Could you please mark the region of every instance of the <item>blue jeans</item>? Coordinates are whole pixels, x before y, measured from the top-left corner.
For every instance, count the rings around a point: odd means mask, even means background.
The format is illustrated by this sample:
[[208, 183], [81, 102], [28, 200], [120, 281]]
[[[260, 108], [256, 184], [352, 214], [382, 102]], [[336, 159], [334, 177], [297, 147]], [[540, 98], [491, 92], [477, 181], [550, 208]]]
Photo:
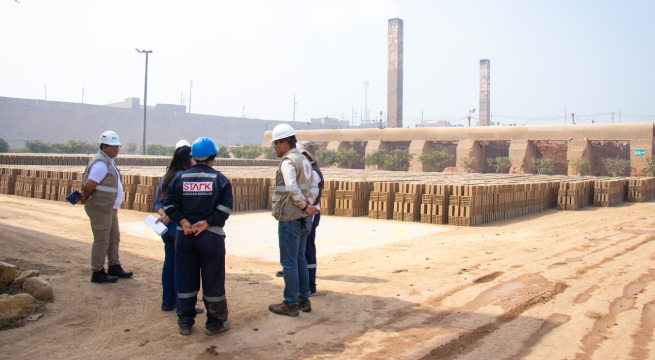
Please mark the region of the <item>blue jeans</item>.
[[278, 230], [280, 254], [280, 262], [283, 268], [283, 276], [285, 284], [284, 293], [284, 302], [292, 306], [296, 306], [298, 300], [305, 301], [309, 300], [309, 277], [305, 255], [307, 237], [312, 228], [312, 217], [306, 217], [297, 220], [289, 221], [279, 221]]
[[162, 308], [172, 308], [178, 305], [177, 296], [177, 289], [175, 281], [175, 233], [167, 232], [161, 236], [165, 246], [165, 258], [162, 271], [162, 286], [163, 290], [162, 301]]

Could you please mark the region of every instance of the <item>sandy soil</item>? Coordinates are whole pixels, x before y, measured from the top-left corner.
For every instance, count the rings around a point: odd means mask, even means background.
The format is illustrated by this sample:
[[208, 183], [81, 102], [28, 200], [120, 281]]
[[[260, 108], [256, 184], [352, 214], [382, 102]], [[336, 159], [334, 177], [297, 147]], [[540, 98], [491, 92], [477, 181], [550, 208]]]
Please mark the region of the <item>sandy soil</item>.
[[[55, 288], [55, 298], [42, 318], [23, 327], [0, 332], [0, 358], [5, 359], [164, 359], [175, 358], [210, 359], [655, 359], [652, 339], [655, 326], [655, 217], [655, 203], [625, 203], [613, 208], [587, 208], [576, 212], [550, 211], [473, 228], [458, 228], [439, 234], [350, 252], [319, 257], [319, 296], [312, 298], [313, 311], [293, 318], [269, 314], [267, 305], [281, 300], [283, 281], [273, 276], [278, 263], [233, 256], [227, 256], [227, 294], [232, 328], [229, 332], [210, 337], [203, 334], [204, 315], [200, 315], [191, 337], [178, 336], [174, 314], [160, 311], [163, 243], [123, 233], [121, 250], [123, 266], [135, 272], [134, 278], [106, 286], [89, 283], [90, 228], [83, 210], [63, 203], [0, 195], [0, 261], [10, 261], [23, 268], [38, 267]], [[120, 210], [120, 221], [141, 221], [143, 213]]]

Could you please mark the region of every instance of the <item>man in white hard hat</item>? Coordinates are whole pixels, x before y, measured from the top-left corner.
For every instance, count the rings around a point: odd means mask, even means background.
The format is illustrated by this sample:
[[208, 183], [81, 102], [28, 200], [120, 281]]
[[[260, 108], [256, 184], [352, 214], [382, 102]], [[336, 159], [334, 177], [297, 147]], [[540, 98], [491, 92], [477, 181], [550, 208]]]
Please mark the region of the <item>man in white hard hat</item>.
[[[318, 184], [318, 195], [314, 201], [314, 206], [319, 212], [312, 216], [312, 229], [307, 237], [305, 254], [309, 275], [309, 282], [310, 296], [317, 296], [316, 281], [316, 274], [317, 266], [315, 241], [316, 235], [316, 230], [320, 222], [320, 201], [324, 184], [323, 175], [318, 164], [318, 161], [315, 155], [318, 149], [315, 143], [307, 141], [304, 141], [297, 145], [298, 150], [309, 160], [313, 170], [313, 175], [312, 182]], [[276, 277], [283, 277], [283, 271], [276, 272]]]
[[[119, 172], [114, 163], [114, 158], [118, 155], [121, 145], [118, 135], [112, 131], [105, 131], [100, 138], [100, 150], [89, 162], [85, 170], [82, 181], [83, 193], [77, 198], [84, 204], [86, 213], [89, 217], [94, 238], [91, 257], [91, 266], [93, 274], [90, 282], [99, 283], [115, 283], [119, 278], [129, 278], [134, 274], [130, 271], [124, 271], [121, 266], [118, 253], [120, 238], [119, 225], [117, 215], [117, 210], [122, 202], [123, 190]], [[105, 258], [107, 258], [108, 272], [104, 268]]]
[[286, 124], [280, 124], [273, 129], [271, 141], [278, 157], [282, 158], [275, 180], [275, 190], [272, 197], [272, 214], [278, 221], [278, 233], [280, 253], [280, 261], [283, 268], [283, 276], [285, 284], [283, 303], [269, 305], [269, 311], [280, 315], [297, 316], [300, 311], [307, 312], [311, 311], [311, 304], [309, 298], [309, 276], [305, 255], [306, 239], [312, 228], [312, 217], [317, 211], [313, 204], [318, 194], [318, 185], [312, 182], [313, 175], [310, 163], [300, 152], [296, 147], [295, 129]]

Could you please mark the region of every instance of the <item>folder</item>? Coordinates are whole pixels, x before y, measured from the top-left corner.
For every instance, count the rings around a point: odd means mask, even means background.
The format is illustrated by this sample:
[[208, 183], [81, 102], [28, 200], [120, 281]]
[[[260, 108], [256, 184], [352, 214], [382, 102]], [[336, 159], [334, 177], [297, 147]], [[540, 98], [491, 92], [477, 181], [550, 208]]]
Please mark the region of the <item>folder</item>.
[[80, 195], [79, 191], [76, 190], [65, 197], [66, 201], [67, 201], [73, 205], [74, 205], [78, 202], [77, 197], [78, 196]]
[[153, 215], [149, 215], [147, 218], [142, 221], [160, 236], [168, 231], [168, 228], [161, 222], [155, 222], [158, 220]]

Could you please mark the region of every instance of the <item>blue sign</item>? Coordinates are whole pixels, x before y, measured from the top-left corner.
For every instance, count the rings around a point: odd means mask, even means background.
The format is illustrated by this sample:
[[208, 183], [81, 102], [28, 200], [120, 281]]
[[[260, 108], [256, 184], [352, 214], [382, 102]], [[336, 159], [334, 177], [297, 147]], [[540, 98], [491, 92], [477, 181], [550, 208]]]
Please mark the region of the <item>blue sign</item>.
[[645, 150], [634, 150], [634, 155], [645, 155]]

